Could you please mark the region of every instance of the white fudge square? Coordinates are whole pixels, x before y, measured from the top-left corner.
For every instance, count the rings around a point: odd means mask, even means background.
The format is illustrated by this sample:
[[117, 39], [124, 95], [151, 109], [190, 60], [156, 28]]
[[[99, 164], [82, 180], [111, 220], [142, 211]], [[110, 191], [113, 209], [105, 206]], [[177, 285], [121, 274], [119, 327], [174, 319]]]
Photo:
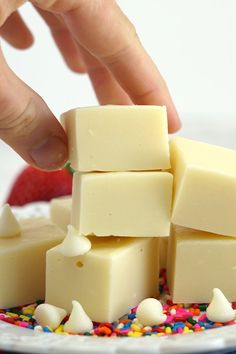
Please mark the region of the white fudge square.
[[95, 171], [116, 171], [139, 170], [157, 170], [170, 168], [169, 153], [167, 118], [166, 108], [158, 106], [124, 106], [106, 105], [108, 106], [91, 107], [74, 109], [63, 114], [61, 118], [62, 123], [68, 135], [69, 151], [69, 156], [72, 167], [76, 170], [84, 172]]
[[236, 236], [236, 157], [236, 151], [221, 147], [177, 137], [173, 139], [170, 146], [172, 171], [174, 175], [174, 195], [172, 221], [174, 224], [201, 230], [228, 236]]
[[65, 232], [67, 232], [67, 227], [71, 222], [72, 197], [70, 196], [64, 196], [66, 197], [61, 197], [52, 199], [50, 203], [50, 218], [52, 221], [54, 223], [59, 227]]
[[46, 302], [65, 309], [70, 313], [72, 300], [79, 301], [88, 315], [93, 321], [102, 322], [112, 322], [117, 320], [128, 312], [133, 307], [137, 306], [140, 301], [147, 297], [153, 297], [158, 295], [158, 277], [159, 273], [158, 258], [158, 238], [118, 238], [114, 237], [104, 238], [90, 237], [92, 244], [91, 250], [86, 254], [82, 256], [70, 257], [66, 257], [61, 254], [58, 245], [47, 252], [46, 273]]
[[216, 234], [195, 230], [178, 226], [175, 226], [172, 230], [172, 234], [169, 238], [169, 243], [167, 269], [167, 277], [172, 301], [176, 303], [209, 303], [212, 298], [212, 292], [213, 288], [220, 288], [229, 301], [236, 301], [236, 260], [235, 256], [236, 252], [236, 238], [232, 237], [227, 237]]
[[144, 237], [165, 236], [169, 235], [172, 186], [172, 174], [165, 172], [110, 172], [108, 173], [99, 173], [85, 174], [75, 173], [73, 177], [72, 218], [72, 225], [79, 230], [80, 235], [113, 236], [127, 236]]
[[1, 286], [0, 293], [0, 308], [9, 308], [31, 303], [37, 300], [45, 298], [45, 279], [46, 257], [46, 251], [61, 242], [65, 234], [55, 225], [51, 223], [48, 219], [42, 218], [33, 218], [33, 219], [20, 220], [21, 232], [19, 236], [8, 238], [0, 238], [0, 282]]

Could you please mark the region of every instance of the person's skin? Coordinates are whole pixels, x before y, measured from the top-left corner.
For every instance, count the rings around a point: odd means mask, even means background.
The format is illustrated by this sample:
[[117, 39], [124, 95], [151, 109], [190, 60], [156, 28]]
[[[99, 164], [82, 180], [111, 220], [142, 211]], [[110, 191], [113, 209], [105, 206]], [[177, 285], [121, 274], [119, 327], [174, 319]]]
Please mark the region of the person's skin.
[[[140, 43], [134, 27], [120, 9], [114, 0], [32, 0], [31, 2], [49, 26], [52, 35], [68, 66], [75, 72], [88, 74], [92, 83], [100, 104], [130, 104], [167, 105], [169, 132], [176, 132], [180, 127], [180, 122], [166, 85], [157, 68]], [[61, 167], [66, 161], [68, 157], [66, 136], [61, 126], [40, 96], [18, 78], [11, 70], [7, 64], [0, 49], [0, 137], [21, 155], [23, 159], [32, 165], [42, 169], [52, 170]], [[29, 47], [33, 41], [32, 34], [17, 11], [17, 8], [27, 1], [23, 0], [0, 0], [0, 35], [12, 45], [17, 48], [22, 49]]]

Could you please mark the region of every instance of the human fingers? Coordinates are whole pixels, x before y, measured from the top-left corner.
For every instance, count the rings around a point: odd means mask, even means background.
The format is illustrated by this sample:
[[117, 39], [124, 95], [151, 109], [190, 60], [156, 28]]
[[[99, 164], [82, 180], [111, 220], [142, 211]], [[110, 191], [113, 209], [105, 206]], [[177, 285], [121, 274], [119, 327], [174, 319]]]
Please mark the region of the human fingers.
[[33, 37], [31, 32], [23, 20], [21, 16], [18, 11], [15, 11], [8, 17], [0, 29], [0, 36], [5, 39], [8, 43], [15, 47], [19, 49], [25, 49], [31, 46], [33, 42]]
[[67, 148], [67, 139], [64, 131], [57, 120], [39, 95], [38, 95], [18, 78], [11, 70], [5, 61], [0, 50], [0, 138], [8, 144], [21, 155], [23, 159], [32, 165], [42, 169], [51, 170], [57, 169], [63, 165], [67, 159], [68, 155]]
[[96, 1], [96, 7], [93, 0], [78, 1], [78, 7], [64, 14], [67, 22], [74, 35], [85, 48], [107, 66], [121, 86], [127, 93], [135, 104], [149, 104], [167, 105], [169, 124], [169, 132], [175, 132], [180, 126], [180, 121], [166, 85], [156, 66], [143, 48], [139, 40], [134, 27], [124, 15], [116, 3], [112, 0]]
[[37, 11], [41, 16], [44, 20], [48, 26], [51, 32], [52, 36], [66, 63], [71, 70], [80, 73], [85, 73], [86, 69], [84, 64], [83, 59], [78, 46], [67, 27], [63, 19], [61, 19], [59, 15], [53, 14], [47, 11], [44, 11], [36, 7], [35, 7]]
[[69, 67], [73, 70], [81, 73], [87, 71], [90, 78], [99, 102], [102, 104], [130, 104], [132, 103], [127, 94], [123, 90], [108, 70], [103, 64], [84, 49], [74, 40], [63, 19], [59, 15], [53, 14], [47, 11], [44, 11], [36, 7], [37, 10], [49, 27], [53, 37], [56, 43]]
[[31, 0], [38, 6], [46, 10], [61, 13], [76, 40], [89, 52], [104, 64], [111, 72], [121, 86], [135, 104], [162, 105], [167, 105], [169, 124], [169, 131], [174, 132], [180, 128], [180, 121], [166, 85], [156, 66], [143, 48], [137, 35], [134, 27], [120, 9], [114, 0], [70, 0], [66, 1], [58, 0], [51, 1], [41, 0]]
[[9, 0], [11, 1], [5, 0], [1, 0], [0, 3], [0, 27], [2, 27], [6, 21], [10, 16], [13, 13], [22, 5], [28, 0]]
[[86, 50], [81, 47], [80, 48], [81, 53], [83, 56], [87, 71], [91, 81], [98, 100], [100, 104], [112, 104], [129, 105], [133, 104], [130, 98], [115, 79], [112, 74], [107, 68], [104, 64], [97, 59]]

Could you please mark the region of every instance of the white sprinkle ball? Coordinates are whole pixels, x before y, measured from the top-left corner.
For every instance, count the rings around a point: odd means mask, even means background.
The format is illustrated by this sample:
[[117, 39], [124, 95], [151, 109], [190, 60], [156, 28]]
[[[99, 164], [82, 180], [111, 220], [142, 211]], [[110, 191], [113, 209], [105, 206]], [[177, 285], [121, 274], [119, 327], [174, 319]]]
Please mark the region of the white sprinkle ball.
[[38, 325], [37, 324], [34, 328], [34, 332], [37, 333], [42, 333], [43, 331], [43, 330], [42, 326]]
[[176, 315], [176, 309], [172, 309], [171, 308], [170, 313], [172, 316]]

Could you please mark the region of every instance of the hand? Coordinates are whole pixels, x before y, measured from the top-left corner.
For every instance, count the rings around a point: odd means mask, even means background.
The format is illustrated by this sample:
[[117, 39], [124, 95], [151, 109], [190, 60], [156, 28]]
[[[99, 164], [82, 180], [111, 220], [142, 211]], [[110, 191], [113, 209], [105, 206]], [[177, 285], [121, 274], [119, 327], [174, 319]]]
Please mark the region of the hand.
[[[165, 83], [154, 63], [144, 50], [138, 38], [133, 26], [122, 12], [114, 0], [31, 0], [32, 3], [48, 25], [55, 41], [69, 67], [78, 73], [87, 72], [91, 80], [98, 99], [101, 104], [131, 104], [166, 105], [168, 111], [169, 131], [174, 132], [180, 128], [180, 122]], [[67, 159], [67, 142], [65, 133], [59, 123], [40, 96], [19, 79], [11, 70], [4, 59], [2, 52], [0, 52], [0, 137], [14, 149], [29, 163], [42, 169], [52, 170], [61, 167]], [[25, 48], [31, 45], [33, 40], [31, 33], [17, 11], [18, 7], [23, 4], [26, 0], [0, 0], [0, 35], [17, 48]]]

